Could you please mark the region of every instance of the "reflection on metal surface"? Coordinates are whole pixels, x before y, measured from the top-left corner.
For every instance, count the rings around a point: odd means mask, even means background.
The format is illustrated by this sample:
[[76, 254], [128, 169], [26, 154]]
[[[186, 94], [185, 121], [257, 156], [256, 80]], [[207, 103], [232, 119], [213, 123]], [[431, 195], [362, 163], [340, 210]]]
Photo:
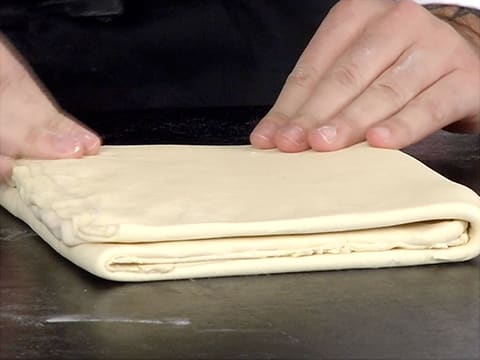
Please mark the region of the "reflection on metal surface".
[[84, 322], [103, 322], [107, 323], [111, 322], [116, 323], [126, 323], [147, 324], [164, 325], [183, 326], [187, 326], [191, 324], [190, 320], [185, 318], [175, 318], [153, 319], [140, 319], [121, 317], [100, 317], [88, 315], [80, 315], [75, 314], [71, 315], [64, 315], [48, 318], [44, 321], [49, 324], [56, 323], [61, 323]]
[[34, 237], [38, 236], [29, 228], [25, 229], [18, 229], [0, 228], [0, 241], [9, 241], [22, 240], [26, 238]]

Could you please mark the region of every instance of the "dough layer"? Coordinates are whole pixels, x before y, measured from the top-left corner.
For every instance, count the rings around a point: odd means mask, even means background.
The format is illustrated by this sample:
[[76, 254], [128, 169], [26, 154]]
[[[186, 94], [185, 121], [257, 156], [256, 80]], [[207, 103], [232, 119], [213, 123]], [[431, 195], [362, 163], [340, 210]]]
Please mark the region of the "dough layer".
[[136, 281], [319, 270], [412, 265], [467, 260], [480, 254], [480, 198], [471, 190], [446, 179], [400, 151], [371, 148], [363, 144], [332, 153], [307, 152], [295, 154], [256, 150], [248, 146], [104, 146], [99, 156], [64, 160], [19, 160], [14, 170], [11, 184], [0, 186], [0, 204], [27, 223], [59, 253], [93, 274], [112, 280]]

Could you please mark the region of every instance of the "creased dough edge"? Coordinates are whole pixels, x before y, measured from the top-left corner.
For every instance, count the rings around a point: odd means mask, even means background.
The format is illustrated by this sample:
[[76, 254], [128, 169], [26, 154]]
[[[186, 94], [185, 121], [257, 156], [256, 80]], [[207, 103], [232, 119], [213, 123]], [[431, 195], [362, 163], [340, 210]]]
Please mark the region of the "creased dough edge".
[[[291, 258], [269, 258], [240, 260], [202, 264], [199, 272], [199, 267], [191, 268], [180, 268], [168, 273], [144, 273], [112, 272], [108, 270], [109, 261], [113, 257], [121, 255], [118, 247], [111, 244], [84, 244], [74, 247], [68, 247], [61, 242], [49, 231], [45, 225], [38, 221], [30, 209], [21, 200], [16, 189], [5, 185], [0, 185], [0, 204], [15, 216], [23, 220], [49, 244], [57, 252], [78, 266], [95, 275], [105, 279], [117, 281], [145, 281], [227, 276], [330, 270], [407, 266], [469, 260], [480, 255], [480, 209], [473, 205], [461, 203], [455, 210], [455, 217], [470, 223], [469, 230], [470, 241], [465, 245], [446, 249], [418, 250], [404, 250], [400, 249], [384, 251], [342, 254], [325, 254]], [[449, 214], [445, 210], [445, 218], [449, 218]], [[92, 258], [92, 253], [97, 255]]]

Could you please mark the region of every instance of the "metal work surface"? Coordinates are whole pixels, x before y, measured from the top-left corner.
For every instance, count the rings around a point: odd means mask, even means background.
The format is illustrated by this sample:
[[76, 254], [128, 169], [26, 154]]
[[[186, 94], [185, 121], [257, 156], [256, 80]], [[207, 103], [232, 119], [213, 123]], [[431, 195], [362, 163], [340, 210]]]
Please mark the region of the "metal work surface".
[[[371, 270], [357, 270], [142, 283], [115, 283], [98, 279], [60, 257], [22, 222], [0, 208], [0, 358], [163, 359], [475, 359], [480, 359], [480, 258], [463, 263]], [[263, 108], [169, 111], [135, 114], [115, 115], [115, 128], [95, 123], [95, 116], [90, 114], [91, 126], [98, 129], [109, 143], [245, 143], [249, 131], [264, 109]], [[441, 132], [406, 150], [450, 179], [463, 183], [480, 193], [480, 137]]]

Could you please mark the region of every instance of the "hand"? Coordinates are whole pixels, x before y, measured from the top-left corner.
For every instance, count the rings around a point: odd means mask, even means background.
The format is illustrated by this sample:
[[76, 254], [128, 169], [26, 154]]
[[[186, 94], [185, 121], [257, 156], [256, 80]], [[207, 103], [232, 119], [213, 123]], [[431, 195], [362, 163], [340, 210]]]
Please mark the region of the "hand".
[[280, 151], [297, 152], [312, 148], [319, 151], [337, 150], [365, 140], [372, 146], [390, 148], [403, 148], [448, 125], [457, 122], [457, 128], [470, 132], [480, 132], [480, 53], [475, 43], [469, 40], [447, 22], [436, 17], [426, 9], [411, 1], [375, 0], [341, 0], [331, 11], [314, 36], [295, 66], [273, 107], [252, 132], [250, 139], [253, 146], [264, 149], [277, 147]]
[[78, 157], [98, 153], [101, 143], [100, 138], [94, 133], [78, 123], [59, 109], [33, 78], [31, 74], [21, 62], [18, 55], [13, 55], [13, 49], [0, 36], [0, 183], [10, 177], [14, 159], [21, 157], [53, 159], [58, 158]]

